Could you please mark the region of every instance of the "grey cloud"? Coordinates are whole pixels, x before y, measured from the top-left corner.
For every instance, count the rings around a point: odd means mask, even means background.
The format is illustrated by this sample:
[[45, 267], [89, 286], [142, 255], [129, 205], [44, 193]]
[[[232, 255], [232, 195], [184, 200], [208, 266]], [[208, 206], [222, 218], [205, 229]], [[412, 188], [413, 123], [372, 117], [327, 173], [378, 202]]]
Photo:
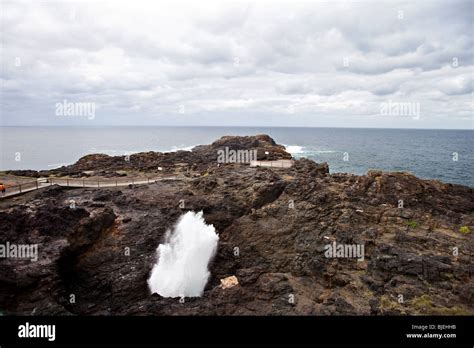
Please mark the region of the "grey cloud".
[[[372, 2], [299, 3], [207, 2], [186, 4], [166, 1], [140, 6], [127, 1], [116, 5], [106, 2], [3, 2], [2, 69], [2, 124], [55, 124], [85, 121], [59, 119], [51, 115], [51, 105], [62, 99], [94, 101], [99, 106], [96, 123], [167, 124], [174, 122], [193, 122], [192, 114], [209, 123], [251, 125], [270, 118], [273, 125], [311, 124], [311, 117], [324, 116], [345, 119], [345, 125], [357, 125], [364, 116], [368, 122], [375, 122], [373, 106], [388, 98], [417, 100], [430, 110], [437, 123], [451, 124], [466, 117], [467, 105], [472, 105], [473, 43], [471, 2], [456, 0], [450, 3], [437, 1], [415, 3], [408, 1]], [[186, 116], [174, 119], [181, 104], [185, 106]], [[288, 109], [291, 104], [295, 111], [289, 119]], [[403, 11], [403, 19], [398, 18], [399, 11]], [[18, 57], [22, 66], [14, 64]]]

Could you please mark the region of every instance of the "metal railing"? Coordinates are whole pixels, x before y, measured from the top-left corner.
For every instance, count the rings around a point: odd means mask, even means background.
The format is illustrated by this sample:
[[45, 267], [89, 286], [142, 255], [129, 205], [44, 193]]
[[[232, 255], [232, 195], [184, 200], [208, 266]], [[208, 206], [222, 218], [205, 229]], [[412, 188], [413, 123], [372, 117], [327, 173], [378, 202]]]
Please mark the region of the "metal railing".
[[83, 187], [88, 188], [113, 187], [133, 185], [138, 185], [155, 183], [155, 182], [168, 179], [175, 179], [175, 177], [159, 177], [155, 178], [145, 177], [123, 177], [114, 179], [106, 180], [72, 178], [50, 178], [40, 178], [36, 181], [26, 182], [20, 184], [10, 185], [5, 185], [5, 194], [1, 194], [1, 197], [9, 197], [43, 188], [54, 185], [58, 185], [66, 187], [74, 187], [78, 188]]
[[30, 181], [32, 182], [27, 182], [19, 184], [12, 185], [8, 185], [4, 184], [5, 190], [6, 190], [5, 195], [5, 196], [9, 194], [8, 193], [12, 191], [16, 191], [20, 193], [27, 191], [31, 191], [31, 189], [38, 189], [40, 184], [38, 181]]
[[119, 179], [102, 180], [92, 179], [61, 178], [47, 178], [46, 182], [50, 185], [58, 184], [59, 185], [69, 187], [105, 187], [122, 186], [138, 184], [148, 184], [153, 183], [161, 179], [167, 179], [162, 177], [161, 178], [139, 177], [123, 177]]

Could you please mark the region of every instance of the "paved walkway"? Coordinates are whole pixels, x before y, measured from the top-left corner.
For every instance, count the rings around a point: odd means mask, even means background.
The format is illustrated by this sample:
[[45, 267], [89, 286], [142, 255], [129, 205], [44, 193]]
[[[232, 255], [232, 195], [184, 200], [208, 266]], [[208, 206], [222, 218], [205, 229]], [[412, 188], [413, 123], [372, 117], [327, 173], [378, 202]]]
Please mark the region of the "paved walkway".
[[289, 168], [294, 164], [293, 160], [277, 160], [275, 161], [251, 161], [250, 163], [250, 167], [264, 167], [283, 168]]
[[[40, 178], [34, 181], [6, 187], [6, 193], [0, 196], [0, 198], [6, 198], [18, 195], [37, 190], [54, 185], [64, 186], [65, 187], [84, 187], [93, 188], [118, 187], [132, 185], [138, 185], [151, 184], [158, 181], [169, 180], [177, 180], [177, 177], [173, 176], [174, 177], [165, 177], [151, 178], [143, 177], [133, 178], [101, 179], [97, 180], [91, 179], [61, 178]], [[278, 160], [274, 161], [250, 161], [250, 167], [290, 168], [294, 164], [293, 160]]]
[[93, 188], [116, 187], [121, 187], [131, 185], [138, 185], [151, 184], [159, 181], [168, 180], [175, 180], [178, 178], [174, 177], [145, 178], [141, 177], [142, 178], [126, 178], [105, 180], [81, 179], [51, 178], [40, 178], [35, 181], [12, 186], [7, 186], [5, 194], [0, 197], [5, 198], [10, 197], [45, 188], [53, 185], [57, 185], [67, 187], [82, 187]]

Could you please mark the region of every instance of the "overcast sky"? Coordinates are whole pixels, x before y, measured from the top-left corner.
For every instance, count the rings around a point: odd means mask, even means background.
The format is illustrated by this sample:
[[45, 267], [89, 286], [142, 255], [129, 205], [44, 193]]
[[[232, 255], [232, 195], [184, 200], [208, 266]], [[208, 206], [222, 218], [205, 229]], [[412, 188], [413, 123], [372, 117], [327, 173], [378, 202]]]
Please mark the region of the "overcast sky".
[[[332, 2], [218, 1], [146, 2], [137, 0], [119, 1], [1, 1], [2, 125], [189, 125], [296, 126], [447, 128], [473, 129], [473, 31], [474, 1], [382, 1]], [[56, 115], [56, 103], [65, 101], [73, 103], [94, 103], [94, 117]], [[389, 104], [405, 103], [419, 108], [418, 117], [382, 113], [382, 107]]]

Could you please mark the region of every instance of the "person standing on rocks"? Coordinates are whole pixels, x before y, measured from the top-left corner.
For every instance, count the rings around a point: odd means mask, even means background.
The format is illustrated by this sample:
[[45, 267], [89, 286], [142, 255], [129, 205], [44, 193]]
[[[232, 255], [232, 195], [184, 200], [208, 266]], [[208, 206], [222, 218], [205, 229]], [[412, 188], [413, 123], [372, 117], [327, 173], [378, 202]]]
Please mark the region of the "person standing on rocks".
[[0, 188], [2, 196], [2, 198], [5, 194], [6, 190], [6, 188], [4, 184], [0, 182]]

